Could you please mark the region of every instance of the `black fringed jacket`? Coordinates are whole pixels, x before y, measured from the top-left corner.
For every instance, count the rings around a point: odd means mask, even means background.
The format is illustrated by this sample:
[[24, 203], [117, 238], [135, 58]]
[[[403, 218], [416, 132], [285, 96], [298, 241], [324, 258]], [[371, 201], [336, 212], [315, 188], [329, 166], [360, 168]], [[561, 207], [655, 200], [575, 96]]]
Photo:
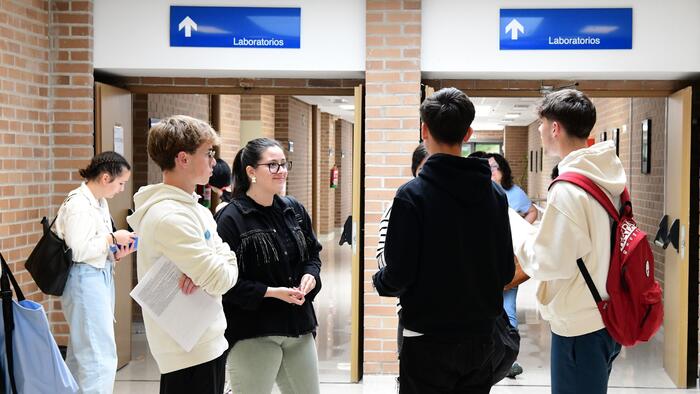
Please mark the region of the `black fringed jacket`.
[[[236, 254], [239, 268], [239, 278], [237, 284], [223, 296], [223, 304], [227, 322], [226, 337], [231, 348], [237, 340], [273, 335], [294, 337], [315, 332], [317, 322], [312, 302], [321, 288], [320, 270], [321, 266], [319, 255], [321, 247], [313, 232], [310, 218], [305, 209], [295, 198], [287, 196], [283, 197], [275, 196], [271, 207], [261, 206], [247, 196], [236, 197], [215, 216], [218, 233]], [[275, 298], [263, 298], [268, 287], [298, 287], [302, 276], [307, 273], [313, 275], [317, 286], [307, 294], [305, 303], [300, 306], [287, 303]]]

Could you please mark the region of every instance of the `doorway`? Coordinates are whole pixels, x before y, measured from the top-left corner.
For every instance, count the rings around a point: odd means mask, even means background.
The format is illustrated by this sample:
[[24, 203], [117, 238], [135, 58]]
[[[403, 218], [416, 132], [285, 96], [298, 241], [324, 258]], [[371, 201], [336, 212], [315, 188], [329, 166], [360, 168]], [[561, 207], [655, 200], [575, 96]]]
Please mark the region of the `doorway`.
[[[223, 143], [217, 154], [231, 165], [236, 152], [245, 141], [258, 136], [268, 136], [280, 141], [293, 167], [288, 180], [287, 192], [295, 196], [307, 207], [324, 246], [322, 277], [324, 285], [315, 306], [319, 322], [317, 342], [322, 382], [358, 382], [361, 375], [361, 309], [360, 302], [362, 238], [357, 236], [356, 229], [361, 228], [361, 208], [362, 112], [353, 109], [362, 108], [363, 88], [348, 88], [332, 91], [337, 95], [321, 95], [313, 89], [269, 90], [262, 95], [238, 91], [233, 94], [212, 94], [205, 89], [185, 88], [181, 91], [165, 93], [132, 87], [134, 171], [137, 186], [130, 195], [143, 185], [160, 181], [159, 172], [145, 155], [145, 134], [148, 122], [176, 113], [191, 114], [209, 121], [221, 134]], [[132, 366], [127, 367], [130, 379], [147, 380], [156, 378], [157, 370], [143, 368], [151, 354], [147, 351], [138, 354], [134, 351]], [[135, 322], [133, 332], [134, 343], [140, 342], [144, 345], [143, 326], [139, 324], [140, 312], [136, 306], [133, 316]], [[353, 244], [338, 245], [346, 218], [350, 218], [348, 237]], [[333, 167], [337, 168], [339, 175], [336, 185], [331, 185], [329, 179]], [[346, 109], [343, 113], [334, 113], [329, 107], [343, 103]], [[252, 102], [260, 113], [244, 115], [244, 108], [249, 108]], [[235, 111], [239, 111], [240, 117], [236, 120]]]

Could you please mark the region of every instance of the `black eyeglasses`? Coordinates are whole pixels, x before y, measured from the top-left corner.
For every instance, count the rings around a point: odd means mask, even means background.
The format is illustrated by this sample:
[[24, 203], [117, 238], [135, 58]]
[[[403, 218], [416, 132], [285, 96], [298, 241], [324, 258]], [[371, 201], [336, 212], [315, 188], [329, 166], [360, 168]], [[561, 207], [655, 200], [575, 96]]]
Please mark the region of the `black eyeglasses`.
[[271, 173], [275, 174], [279, 173], [280, 169], [283, 168], [289, 171], [292, 169], [292, 164], [291, 160], [286, 162], [278, 163], [277, 162], [263, 163], [256, 164], [255, 167], [266, 165]]

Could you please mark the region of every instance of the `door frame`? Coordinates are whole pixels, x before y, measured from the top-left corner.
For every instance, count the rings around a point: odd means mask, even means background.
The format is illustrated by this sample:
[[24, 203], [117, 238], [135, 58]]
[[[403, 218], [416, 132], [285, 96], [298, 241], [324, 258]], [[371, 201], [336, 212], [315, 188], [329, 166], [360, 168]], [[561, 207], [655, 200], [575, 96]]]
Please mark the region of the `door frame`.
[[[289, 79], [285, 78], [273, 79], [227, 78], [179, 78], [121, 77], [110, 75], [98, 71], [94, 74], [96, 81], [122, 88], [134, 94], [197, 94], [220, 95], [263, 95], [286, 96], [302, 95], [311, 96], [354, 96], [356, 105], [355, 121], [360, 123], [354, 125], [353, 137], [353, 191], [352, 195], [353, 221], [356, 231], [357, 242], [353, 241], [353, 247], [357, 246], [352, 261], [351, 347], [350, 351], [351, 359], [350, 374], [351, 382], [358, 383], [363, 377], [363, 323], [364, 313], [363, 290], [365, 209], [364, 194], [364, 130], [365, 108], [362, 104], [358, 113], [358, 97], [363, 104], [365, 79]], [[359, 192], [356, 192], [357, 176], [359, 180]], [[312, 199], [315, 208], [314, 194], [312, 189]], [[361, 169], [358, 173], [356, 166]], [[355, 154], [359, 154], [358, 161]]]

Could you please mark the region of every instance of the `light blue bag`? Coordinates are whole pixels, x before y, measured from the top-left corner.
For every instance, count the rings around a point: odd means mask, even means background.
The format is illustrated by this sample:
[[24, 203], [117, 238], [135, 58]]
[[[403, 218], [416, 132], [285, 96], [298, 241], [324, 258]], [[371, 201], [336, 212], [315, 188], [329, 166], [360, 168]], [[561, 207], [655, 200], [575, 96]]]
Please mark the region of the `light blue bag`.
[[[0, 335], [0, 362], [2, 369], [0, 376], [0, 394], [41, 394], [45, 393], [60, 394], [77, 393], [78, 386], [62, 358], [56, 342], [51, 334], [47, 318], [42, 305], [26, 299], [11, 272], [1, 252], [2, 274], [0, 278], [0, 294], [2, 298], [2, 314], [0, 314], [0, 327], [4, 327]], [[10, 280], [17, 296], [17, 301], [13, 300]]]

